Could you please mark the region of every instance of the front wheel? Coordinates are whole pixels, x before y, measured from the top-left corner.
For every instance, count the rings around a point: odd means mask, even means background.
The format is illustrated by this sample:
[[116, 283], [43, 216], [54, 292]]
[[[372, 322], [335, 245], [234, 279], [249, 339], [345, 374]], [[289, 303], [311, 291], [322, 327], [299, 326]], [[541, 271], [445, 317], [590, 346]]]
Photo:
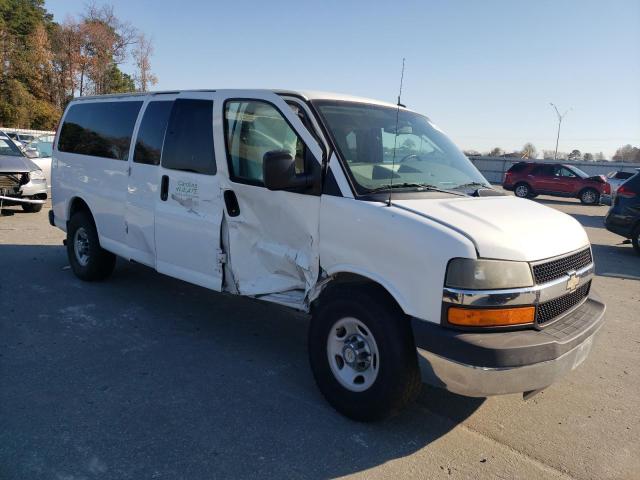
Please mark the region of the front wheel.
[[309, 330], [308, 344], [311, 368], [318, 387], [330, 404], [339, 412], [352, 419], [359, 421], [370, 421], [384, 418], [400, 411], [416, 398], [421, 388], [421, 383], [416, 351], [409, 321], [394, 303], [375, 289], [355, 289], [346, 285], [339, 287], [351, 291], [329, 294], [314, 311]]
[[589, 205], [593, 205], [599, 203], [600, 197], [599, 193], [593, 189], [585, 189], [580, 195], [580, 201], [584, 204]]

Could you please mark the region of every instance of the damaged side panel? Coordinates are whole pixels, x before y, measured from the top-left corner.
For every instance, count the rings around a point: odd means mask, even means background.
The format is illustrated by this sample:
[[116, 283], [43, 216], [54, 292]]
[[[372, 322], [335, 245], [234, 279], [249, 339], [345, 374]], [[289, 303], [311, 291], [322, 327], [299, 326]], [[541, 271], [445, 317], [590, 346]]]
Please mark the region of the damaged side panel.
[[[304, 195], [295, 195], [295, 202], [283, 202], [283, 195], [293, 195], [285, 192], [274, 192], [241, 184], [234, 187], [241, 201], [241, 216], [223, 221], [223, 241], [226, 241], [225, 250], [228, 254], [225, 278], [226, 287], [230, 292], [235, 288], [241, 295], [258, 296], [264, 299], [286, 304], [297, 303], [305, 297], [315, 284], [318, 277], [319, 265], [318, 231], [319, 211], [319, 197]], [[272, 299], [264, 297], [271, 294], [280, 294], [284, 292], [291, 292], [286, 296], [276, 296]]]

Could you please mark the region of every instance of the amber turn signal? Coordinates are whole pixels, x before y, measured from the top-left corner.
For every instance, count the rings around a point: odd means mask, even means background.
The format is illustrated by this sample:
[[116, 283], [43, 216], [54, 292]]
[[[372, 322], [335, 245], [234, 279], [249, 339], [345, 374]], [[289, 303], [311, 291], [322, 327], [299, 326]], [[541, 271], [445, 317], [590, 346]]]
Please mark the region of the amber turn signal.
[[475, 309], [452, 307], [448, 309], [448, 322], [453, 325], [475, 327], [487, 327], [516, 325], [533, 323], [535, 314], [535, 307], [524, 307], [500, 309]]

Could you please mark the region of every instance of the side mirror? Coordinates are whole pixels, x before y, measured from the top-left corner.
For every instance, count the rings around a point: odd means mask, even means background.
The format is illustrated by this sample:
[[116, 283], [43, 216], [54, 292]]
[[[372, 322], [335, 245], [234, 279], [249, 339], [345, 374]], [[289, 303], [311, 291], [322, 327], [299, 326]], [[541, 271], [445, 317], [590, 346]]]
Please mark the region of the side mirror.
[[306, 174], [296, 174], [295, 169], [295, 160], [289, 152], [284, 150], [275, 150], [264, 153], [263, 160], [263, 177], [265, 186], [270, 190], [276, 191], [280, 190], [297, 191], [302, 190], [312, 185], [312, 175]]

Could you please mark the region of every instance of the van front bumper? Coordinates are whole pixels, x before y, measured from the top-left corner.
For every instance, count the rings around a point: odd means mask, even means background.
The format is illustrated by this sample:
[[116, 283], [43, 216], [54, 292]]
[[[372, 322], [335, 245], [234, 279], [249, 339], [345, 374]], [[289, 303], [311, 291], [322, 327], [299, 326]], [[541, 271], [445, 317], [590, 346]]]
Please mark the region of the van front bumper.
[[593, 293], [582, 304], [542, 330], [529, 329], [525, 330], [494, 332], [467, 332], [448, 329], [436, 324], [417, 319], [412, 320], [414, 336], [420, 359], [422, 375], [425, 382], [465, 396], [477, 397], [534, 391], [547, 387], [582, 363], [590, 351], [595, 336], [603, 324], [605, 306]]

